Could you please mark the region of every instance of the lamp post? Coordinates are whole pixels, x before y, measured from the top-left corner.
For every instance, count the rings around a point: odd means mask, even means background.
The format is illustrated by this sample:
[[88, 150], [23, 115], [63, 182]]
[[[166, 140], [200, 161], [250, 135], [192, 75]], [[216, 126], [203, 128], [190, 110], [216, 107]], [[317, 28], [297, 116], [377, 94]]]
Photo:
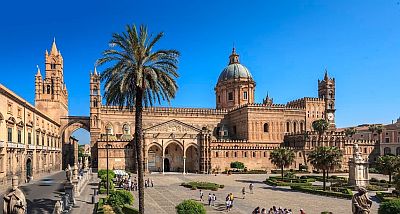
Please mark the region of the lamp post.
[[107, 127], [106, 130], [106, 168], [107, 170], [106, 177], [107, 181], [106, 179], [107, 196], [109, 196], [109, 161], [108, 152], [109, 144], [108, 140], [109, 142], [108, 136], [110, 132], [110, 127]]

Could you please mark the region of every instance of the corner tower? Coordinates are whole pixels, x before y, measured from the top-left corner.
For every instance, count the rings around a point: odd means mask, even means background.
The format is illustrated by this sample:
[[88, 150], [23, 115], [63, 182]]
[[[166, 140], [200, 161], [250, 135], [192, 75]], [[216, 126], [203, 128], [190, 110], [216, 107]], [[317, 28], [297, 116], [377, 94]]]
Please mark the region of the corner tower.
[[68, 94], [66, 86], [64, 82], [63, 69], [63, 59], [61, 54], [57, 47], [54, 39], [51, 49], [50, 54], [46, 49], [45, 56], [45, 75], [43, 79], [39, 66], [35, 78], [35, 105], [38, 109], [46, 114], [59, 123], [61, 117], [68, 116]]
[[234, 47], [231, 54], [229, 57], [229, 62], [228, 66], [224, 68], [219, 77], [217, 84], [215, 88], [216, 98], [216, 109], [229, 109], [241, 105], [248, 103], [254, 103], [254, 99], [255, 83], [249, 70], [239, 62], [239, 56], [236, 52]]
[[327, 70], [325, 70], [324, 80], [318, 80], [318, 97], [323, 99], [325, 102], [325, 114], [324, 116], [328, 121], [331, 125], [331, 128], [335, 128], [335, 110], [336, 112], [335, 105], [335, 78], [329, 78]]

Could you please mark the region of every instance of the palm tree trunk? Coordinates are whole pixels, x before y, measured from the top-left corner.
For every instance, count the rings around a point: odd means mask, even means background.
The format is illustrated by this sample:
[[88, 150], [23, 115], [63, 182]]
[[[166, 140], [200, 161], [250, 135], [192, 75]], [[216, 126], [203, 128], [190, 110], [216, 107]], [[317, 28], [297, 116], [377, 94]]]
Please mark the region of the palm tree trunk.
[[391, 186], [391, 182], [392, 184], [391, 180], [392, 182], [392, 174], [390, 170], [389, 173], [389, 185], [388, 185], [390, 189]]
[[325, 192], [326, 188], [326, 182], [325, 169], [323, 169], [323, 189]]
[[143, 90], [138, 87], [137, 86], [137, 91], [135, 103], [135, 139], [137, 163], [138, 179], [139, 201], [139, 212], [140, 214], [144, 214], [144, 183], [143, 162], [143, 155], [142, 148], [143, 150], [142, 139], [143, 133], [142, 126], [142, 122], [143, 100]]
[[283, 181], [284, 177], [283, 179], [284, 175], [283, 177], [284, 172], [283, 174], [284, 168], [283, 164], [281, 167], [281, 173], [282, 183]]

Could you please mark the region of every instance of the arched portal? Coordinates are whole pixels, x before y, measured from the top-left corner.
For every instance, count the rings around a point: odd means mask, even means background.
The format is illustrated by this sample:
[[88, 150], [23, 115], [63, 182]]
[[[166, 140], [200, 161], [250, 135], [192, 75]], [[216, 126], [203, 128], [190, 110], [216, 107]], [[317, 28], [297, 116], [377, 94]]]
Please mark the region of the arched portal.
[[26, 178], [30, 179], [32, 176], [33, 175], [32, 170], [32, 162], [31, 158], [27, 158], [26, 163]]
[[148, 168], [149, 172], [161, 172], [162, 170], [162, 148], [161, 146], [157, 144], [152, 144], [154, 145], [151, 145], [148, 151]]
[[198, 172], [199, 168], [199, 158], [197, 146], [193, 145], [190, 145], [186, 150], [186, 156], [185, 154], [186, 160], [186, 164], [185, 169], [186, 167], [186, 172], [190, 173], [194, 173]]
[[[85, 133], [90, 132], [90, 117], [68, 116], [70, 117], [61, 118], [61, 123], [60, 132], [62, 144], [62, 168], [65, 169], [69, 163], [72, 166], [78, 163], [78, 155], [79, 147], [78, 143], [87, 143], [91, 142], [89, 137], [89, 142], [83, 142], [81, 138], [78, 139], [73, 136], [73, 133], [79, 129], [82, 129], [88, 131]], [[55, 161], [60, 161], [59, 159]], [[80, 142], [77, 140], [81, 140]], [[85, 139], [86, 141], [86, 136]]]
[[164, 172], [166, 168], [165, 165], [165, 159], [169, 159], [168, 160], [170, 167], [170, 171], [177, 172], [183, 172], [183, 149], [180, 143], [175, 141], [172, 141], [168, 143], [164, 150], [164, 158], [165, 156], [164, 163]]
[[166, 172], [170, 172], [171, 170], [170, 162], [168, 158], [164, 158], [164, 171]]

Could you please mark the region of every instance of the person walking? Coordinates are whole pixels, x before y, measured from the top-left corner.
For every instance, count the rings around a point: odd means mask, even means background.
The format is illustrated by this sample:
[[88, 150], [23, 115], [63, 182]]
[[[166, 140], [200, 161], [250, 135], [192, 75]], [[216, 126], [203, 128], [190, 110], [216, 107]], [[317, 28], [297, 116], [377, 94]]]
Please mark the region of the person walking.
[[226, 205], [226, 211], [229, 212], [231, 207], [231, 203], [229, 195], [226, 197], [226, 203], [225, 201]]
[[242, 190], [242, 198], [245, 199], [245, 193], [246, 195], [245, 187], [243, 187]]
[[152, 178], [151, 181], [151, 187], [154, 187], [154, 183]]
[[215, 194], [213, 194], [212, 199], [212, 206], [215, 206], [215, 203], [216, 199], [217, 199]]
[[203, 197], [204, 193], [203, 194], [202, 190], [199, 190], [200, 201], [203, 201]]
[[229, 196], [230, 202], [230, 210], [233, 208], [234, 200], [233, 192], [232, 194], [231, 192]]
[[254, 187], [252, 182], [251, 184], [250, 182], [249, 189], [251, 194], [253, 194], [253, 187]]
[[208, 199], [208, 205], [211, 206], [212, 198], [211, 192], [210, 194], [209, 192]]
[[304, 209], [301, 208], [300, 210], [300, 214], [306, 214], [304, 210]]

